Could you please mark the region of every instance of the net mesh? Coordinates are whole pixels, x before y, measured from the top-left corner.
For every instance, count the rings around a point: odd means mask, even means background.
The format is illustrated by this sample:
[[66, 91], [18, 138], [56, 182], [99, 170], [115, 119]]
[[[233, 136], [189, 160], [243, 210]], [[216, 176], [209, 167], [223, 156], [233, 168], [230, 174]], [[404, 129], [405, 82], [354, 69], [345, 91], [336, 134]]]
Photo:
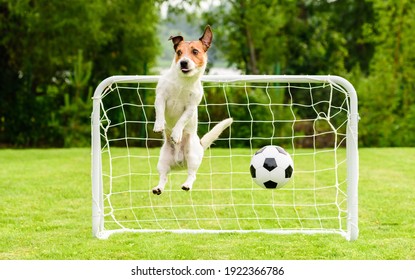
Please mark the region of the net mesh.
[[[113, 83], [100, 95], [101, 113], [100, 117], [103, 201], [103, 215], [106, 230], [175, 231], [238, 231], [301, 232], [314, 230], [344, 233], [346, 229], [347, 209], [347, 183], [346, 134], [349, 117], [349, 98], [343, 88], [331, 83], [256, 83], [236, 82], [204, 82], [204, 97], [199, 107], [199, 137], [221, 120], [232, 116], [234, 122], [206, 152], [192, 191], [188, 192], [181, 190], [181, 183], [185, 181], [187, 174], [186, 170], [172, 170], [165, 191], [159, 196], [152, 194], [151, 189], [158, 183], [157, 163], [163, 136], [152, 131], [155, 119], [154, 104], [156, 83]], [[290, 182], [279, 190], [262, 189], [251, 180], [249, 169], [251, 157], [259, 148], [270, 144], [282, 146], [291, 156], [294, 162], [294, 175]]]

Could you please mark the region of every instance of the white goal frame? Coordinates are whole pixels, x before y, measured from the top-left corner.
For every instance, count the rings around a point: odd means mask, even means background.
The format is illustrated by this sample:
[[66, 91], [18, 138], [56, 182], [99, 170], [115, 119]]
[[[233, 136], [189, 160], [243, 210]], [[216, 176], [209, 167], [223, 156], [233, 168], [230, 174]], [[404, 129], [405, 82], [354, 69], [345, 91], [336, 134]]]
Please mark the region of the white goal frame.
[[[266, 229], [240, 230], [230, 230], [222, 229], [218, 230], [190, 229], [133, 229], [122, 227], [119, 229], [106, 230], [104, 220], [104, 199], [103, 186], [101, 128], [102, 99], [105, 94], [106, 90], [114, 84], [133, 83], [141, 84], [150, 83], [156, 83], [160, 76], [112, 76], [101, 82], [95, 90], [93, 98], [92, 124], [92, 171], [92, 228], [93, 236], [103, 239], [108, 238], [112, 233], [121, 232], [166, 232], [189, 233], [252, 232], [273, 233], [280, 234], [303, 233], [309, 234], [322, 233], [332, 233], [339, 234], [350, 241], [356, 240], [359, 232], [358, 227], [358, 189], [359, 167], [358, 142], [358, 100], [356, 92], [352, 84], [344, 78], [338, 76], [324, 75], [234, 75], [225, 76], [219, 75], [206, 75], [202, 77], [202, 82], [223, 83], [245, 82], [248, 83], [302, 83], [306, 84], [325, 83], [329, 84], [345, 93], [348, 100], [348, 115], [345, 144], [347, 163], [347, 173], [346, 177], [347, 191], [347, 211], [346, 230], [330, 229], [280, 229], [270, 230]], [[151, 192], [151, 186], [149, 186], [149, 192]]]

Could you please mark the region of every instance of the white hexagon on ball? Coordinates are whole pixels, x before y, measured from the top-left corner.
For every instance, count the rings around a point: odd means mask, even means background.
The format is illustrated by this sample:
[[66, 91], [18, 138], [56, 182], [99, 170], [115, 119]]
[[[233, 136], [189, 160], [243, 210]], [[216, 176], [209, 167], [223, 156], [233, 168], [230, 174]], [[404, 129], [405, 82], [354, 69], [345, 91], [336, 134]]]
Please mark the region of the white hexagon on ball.
[[282, 187], [288, 183], [291, 179], [293, 175], [294, 167], [293, 161], [291, 157], [282, 147], [273, 145], [268, 145], [270, 146], [265, 146], [256, 152], [252, 157], [250, 165], [250, 170], [251, 176], [254, 182], [258, 185], [264, 188], [269, 189], [277, 189]]

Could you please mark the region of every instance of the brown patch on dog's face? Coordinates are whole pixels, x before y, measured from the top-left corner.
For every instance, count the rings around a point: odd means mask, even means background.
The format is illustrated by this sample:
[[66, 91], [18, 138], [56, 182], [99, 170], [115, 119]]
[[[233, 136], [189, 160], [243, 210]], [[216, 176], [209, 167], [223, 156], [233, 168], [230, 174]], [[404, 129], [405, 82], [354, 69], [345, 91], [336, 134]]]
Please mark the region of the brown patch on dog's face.
[[182, 41], [177, 45], [176, 50], [175, 61], [178, 62], [181, 58], [186, 57], [194, 62], [197, 67], [201, 67], [206, 64], [207, 58], [207, 54], [204, 47], [202, 42], [200, 41], [192, 41], [188, 42], [184, 41]]

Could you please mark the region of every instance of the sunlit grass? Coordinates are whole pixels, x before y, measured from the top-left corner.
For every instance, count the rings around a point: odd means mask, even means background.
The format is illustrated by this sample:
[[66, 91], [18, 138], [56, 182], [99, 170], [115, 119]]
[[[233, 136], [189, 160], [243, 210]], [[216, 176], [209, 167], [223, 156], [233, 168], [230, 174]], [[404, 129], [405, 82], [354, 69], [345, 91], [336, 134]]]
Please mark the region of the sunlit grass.
[[[92, 237], [91, 222], [91, 210], [90, 149], [14, 150], [0, 150], [0, 259], [415, 259], [415, 217], [414, 212], [415, 190], [413, 186], [415, 179], [415, 148], [360, 149], [359, 216], [360, 235], [356, 242], [347, 242], [342, 236], [321, 234], [315, 235], [280, 235], [253, 233], [245, 234], [184, 234], [162, 233], [130, 233], [113, 235], [107, 240], [99, 240]], [[163, 200], [174, 194], [171, 198], [175, 204], [186, 203], [178, 197], [196, 200], [202, 199], [203, 188], [209, 188], [209, 175], [203, 175], [209, 168], [206, 158], [195, 186], [195, 192], [187, 193], [179, 190], [183, 177], [175, 174], [171, 175], [170, 192], [158, 197], [151, 195], [154, 203], [158, 200]], [[154, 177], [142, 185], [143, 190], [149, 188], [158, 180], [154, 165]], [[295, 156], [297, 168], [310, 165], [306, 159]], [[232, 178], [239, 184], [247, 180], [244, 174]], [[157, 150], [154, 150], [154, 159], [151, 163], [157, 162]], [[295, 174], [295, 184], [299, 184], [299, 174]], [[261, 194], [267, 191], [258, 189], [255, 193]], [[222, 169], [215, 161], [216, 169]], [[247, 188], [258, 187], [251, 186], [249, 181]], [[204, 228], [210, 224], [203, 224]]]

